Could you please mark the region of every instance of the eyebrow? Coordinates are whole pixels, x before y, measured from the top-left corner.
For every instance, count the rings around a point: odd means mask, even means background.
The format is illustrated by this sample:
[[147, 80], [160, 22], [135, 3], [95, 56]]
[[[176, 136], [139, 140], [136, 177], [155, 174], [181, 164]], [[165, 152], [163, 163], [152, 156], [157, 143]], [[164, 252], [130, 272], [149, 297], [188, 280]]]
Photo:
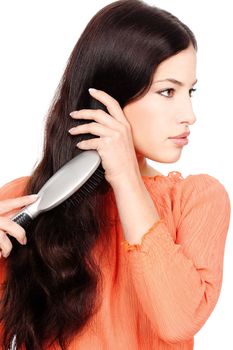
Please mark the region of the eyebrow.
[[[175, 79], [171, 78], [166, 78], [168, 79], [154, 81], [152, 84], [154, 84], [160, 82], [168, 81], [180, 86], [184, 86], [185, 85], [181, 82]], [[198, 81], [196, 78], [196, 81], [191, 85], [194, 86], [197, 82]]]

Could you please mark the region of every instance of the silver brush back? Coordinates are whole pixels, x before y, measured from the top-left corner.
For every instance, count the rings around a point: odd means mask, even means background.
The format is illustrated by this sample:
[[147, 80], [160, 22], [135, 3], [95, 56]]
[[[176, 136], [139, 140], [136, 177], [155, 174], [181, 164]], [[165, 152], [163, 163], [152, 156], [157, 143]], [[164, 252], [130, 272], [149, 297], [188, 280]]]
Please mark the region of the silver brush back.
[[[30, 225], [31, 221], [37, 217], [41, 213], [49, 210], [57, 206], [64, 201], [79, 189], [93, 174], [101, 163], [101, 159], [97, 151], [93, 150], [88, 150], [81, 153], [72, 159], [59, 169], [43, 186], [38, 193], [38, 199], [33, 203], [25, 207], [13, 217], [11, 219], [26, 229]], [[14, 237], [8, 235], [8, 236], [14, 245], [16, 241]]]

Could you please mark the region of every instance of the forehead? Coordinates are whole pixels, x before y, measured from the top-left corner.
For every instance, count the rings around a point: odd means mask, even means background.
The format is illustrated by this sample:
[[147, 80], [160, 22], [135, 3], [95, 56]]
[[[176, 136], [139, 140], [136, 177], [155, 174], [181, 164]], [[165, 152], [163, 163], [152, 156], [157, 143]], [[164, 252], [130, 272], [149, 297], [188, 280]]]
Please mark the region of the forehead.
[[194, 82], [196, 75], [196, 52], [192, 45], [186, 49], [181, 51], [177, 54], [172, 56], [160, 63], [156, 70], [154, 74], [154, 80], [173, 78], [181, 81], [185, 80], [190, 79]]

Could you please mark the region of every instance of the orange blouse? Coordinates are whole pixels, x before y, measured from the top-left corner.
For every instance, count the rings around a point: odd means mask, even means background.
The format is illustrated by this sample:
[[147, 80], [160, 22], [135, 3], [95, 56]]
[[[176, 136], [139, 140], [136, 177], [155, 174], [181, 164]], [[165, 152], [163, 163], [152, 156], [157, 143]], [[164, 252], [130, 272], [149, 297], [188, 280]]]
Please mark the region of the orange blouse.
[[[104, 285], [101, 307], [82, 335], [75, 337], [68, 350], [84, 349], [89, 350], [132, 350], [192, 350], [194, 346], [194, 336], [205, 323], [212, 312], [219, 298], [222, 283], [223, 273], [224, 252], [230, 217], [230, 204], [229, 197], [223, 185], [215, 178], [206, 174], [192, 175], [183, 178], [179, 172], [171, 172], [166, 176], [160, 175], [152, 177], [142, 176], [146, 187], [150, 194], [161, 218], [143, 237], [141, 244], [131, 245], [125, 242], [119, 217], [109, 233], [113, 238], [109, 251], [102, 255], [99, 263], [103, 275]], [[22, 177], [6, 184], [0, 190], [0, 200], [20, 196], [29, 177]], [[0, 282], [4, 281], [4, 259], [0, 259]], [[59, 349], [55, 345], [52, 349]]]

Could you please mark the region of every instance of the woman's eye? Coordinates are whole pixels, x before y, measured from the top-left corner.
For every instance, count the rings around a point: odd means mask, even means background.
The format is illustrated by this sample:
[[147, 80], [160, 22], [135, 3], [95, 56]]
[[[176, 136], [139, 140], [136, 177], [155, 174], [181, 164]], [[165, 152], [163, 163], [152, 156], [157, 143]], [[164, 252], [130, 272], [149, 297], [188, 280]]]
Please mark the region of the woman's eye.
[[[174, 96], [175, 90], [172, 88], [168, 88], [170, 89], [167, 89], [157, 92], [161, 95], [168, 98], [172, 98]], [[195, 93], [196, 89], [193, 88], [189, 90], [189, 96], [191, 97], [194, 95], [192, 95], [194, 91]]]
[[189, 90], [190, 97], [194, 96], [191, 94], [197, 90], [193, 88]]
[[[163, 90], [158, 92], [159, 94], [165, 97], [171, 98], [173, 95], [175, 90], [172, 88], [168, 88], [170, 89]], [[171, 93], [172, 91], [172, 95]], [[168, 96], [167, 94], [168, 92]]]

